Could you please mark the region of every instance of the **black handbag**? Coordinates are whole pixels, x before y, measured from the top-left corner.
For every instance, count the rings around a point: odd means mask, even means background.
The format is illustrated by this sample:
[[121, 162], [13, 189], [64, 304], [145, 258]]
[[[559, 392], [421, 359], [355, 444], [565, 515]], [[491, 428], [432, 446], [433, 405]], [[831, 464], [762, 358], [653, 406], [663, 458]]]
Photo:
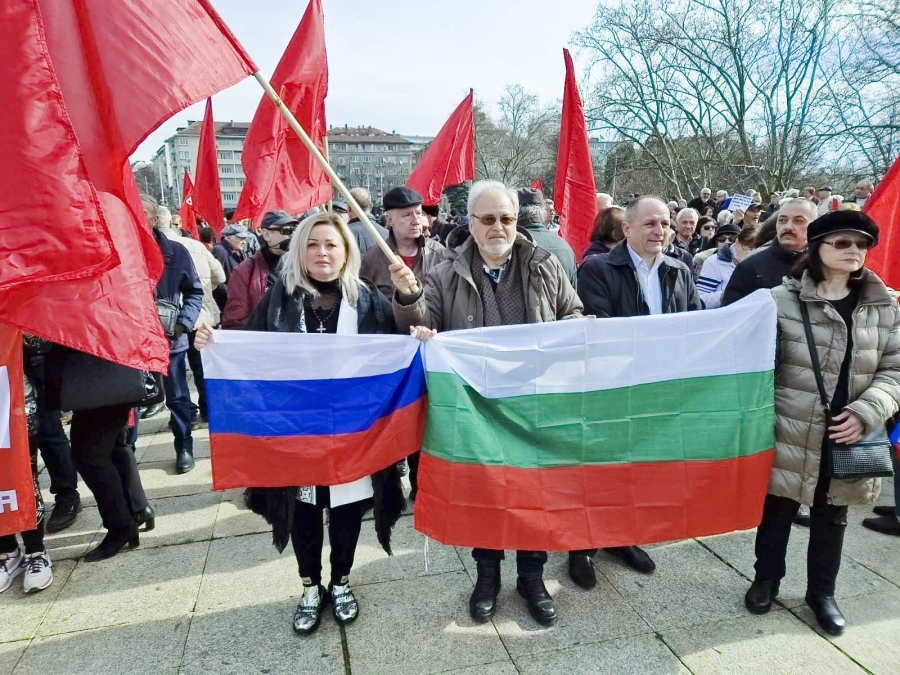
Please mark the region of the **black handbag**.
[[856, 443], [849, 445], [834, 442], [828, 436], [827, 427], [831, 426], [832, 419], [813, 335], [808, 309], [805, 302], [800, 300], [800, 309], [812, 364], [826, 421], [826, 438], [830, 459], [830, 466], [826, 467], [829, 478], [854, 480], [866, 478], [889, 477], [893, 475], [892, 460], [892, 446], [885, 426], [865, 435]]
[[175, 338], [177, 324], [180, 311], [178, 305], [167, 300], [157, 299], [156, 302], [158, 311], [158, 315], [165, 335], [171, 339]]
[[154, 405], [163, 401], [165, 396], [161, 375], [120, 365], [82, 352], [70, 351], [65, 356], [61, 366], [59, 397], [59, 409], [70, 411], [89, 410], [111, 406], [122, 405], [129, 407], [138, 407]]

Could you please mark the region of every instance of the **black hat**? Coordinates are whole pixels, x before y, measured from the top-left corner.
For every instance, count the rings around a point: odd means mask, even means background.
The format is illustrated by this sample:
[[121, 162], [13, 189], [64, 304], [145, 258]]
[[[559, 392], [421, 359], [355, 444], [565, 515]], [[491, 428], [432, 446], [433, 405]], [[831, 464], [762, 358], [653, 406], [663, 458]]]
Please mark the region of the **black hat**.
[[525, 187], [517, 190], [519, 204], [519, 208], [521, 209], [526, 206], [544, 206], [545, 202], [542, 192], [534, 188], [529, 187]]
[[349, 213], [348, 205], [344, 201], [338, 200], [332, 200], [332, 210], [338, 212], [345, 213]]
[[740, 234], [741, 230], [739, 226], [732, 222], [719, 227], [714, 236], [715, 239], [723, 235], [732, 235], [736, 236]]
[[298, 220], [283, 210], [276, 210], [265, 213], [262, 219], [261, 226], [262, 229], [279, 229], [287, 225], [295, 225], [300, 224]]
[[440, 209], [439, 205], [423, 205], [422, 209], [423, 213], [435, 218], [439, 217], [440, 213]]
[[839, 210], [830, 212], [814, 220], [808, 225], [807, 238], [810, 242], [821, 238], [831, 233], [851, 231], [860, 233], [870, 238], [876, 245], [879, 240], [879, 228], [873, 219], [866, 214], [858, 211], [843, 211]]
[[406, 208], [416, 206], [422, 204], [424, 200], [422, 196], [414, 190], [405, 186], [401, 186], [392, 189], [385, 194], [383, 198], [383, 207], [385, 211], [389, 210]]

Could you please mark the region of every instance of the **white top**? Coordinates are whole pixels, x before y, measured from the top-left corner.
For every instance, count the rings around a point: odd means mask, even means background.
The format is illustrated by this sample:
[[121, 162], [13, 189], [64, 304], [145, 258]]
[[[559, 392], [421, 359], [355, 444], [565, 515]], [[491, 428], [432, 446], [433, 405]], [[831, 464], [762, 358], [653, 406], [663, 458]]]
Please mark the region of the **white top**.
[[648, 267], [642, 258], [626, 243], [627, 248], [635, 267], [643, 295], [651, 315], [663, 314], [662, 300], [662, 290], [658, 270], [663, 261], [663, 253], [658, 253], [652, 267]]

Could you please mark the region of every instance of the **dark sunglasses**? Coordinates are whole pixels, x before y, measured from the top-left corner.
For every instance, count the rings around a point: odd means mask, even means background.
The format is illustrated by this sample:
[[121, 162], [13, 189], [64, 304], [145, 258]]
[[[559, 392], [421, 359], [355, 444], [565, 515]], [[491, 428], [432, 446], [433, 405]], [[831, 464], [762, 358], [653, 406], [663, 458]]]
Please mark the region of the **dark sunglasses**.
[[717, 243], [734, 243], [736, 240], [736, 236], [732, 235], [724, 235], [716, 238]]
[[827, 244], [833, 247], [837, 250], [846, 250], [855, 245], [860, 250], [867, 250], [873, 246], [873, 244], [870, 240], [866, 239], [859, 241], [847, 238], [840, 238], [830, 241], [823, 241], [822, 244]]
[[475, 218], [483, 224], [489, 227], [493, 226], [499, 220], [504, 225], [509, 225], [516, 222], [517, 218], [513, 216], [504, 214], [498, 218], [498, 217], [491, 214], [481, 217], [473, 214], [474, 219]]

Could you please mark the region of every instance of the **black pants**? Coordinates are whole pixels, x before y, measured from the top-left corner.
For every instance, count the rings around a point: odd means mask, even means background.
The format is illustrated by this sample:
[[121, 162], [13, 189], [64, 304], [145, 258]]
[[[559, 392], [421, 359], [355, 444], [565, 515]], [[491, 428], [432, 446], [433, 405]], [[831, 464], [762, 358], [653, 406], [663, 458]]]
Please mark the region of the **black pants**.
[[[827, 504], [828, 479], [820, 477], [810, 512], [810, 536], [807, 555], [808, 592], [817, 596], [833, 596], [840, 566], [843, 541], [847, 523], [848, 507]], [[757, 530], [755, 550], [757, 560], [755, 566], [757, 580], [779, 581], [785, 576], [786, 568], [785, 562], [792, 521], [800, 506], [797, 501], [768, 494], [765, 498], [762, 521]]]
[[148, 504], [140, 479], [134, 455], [125, 444], [125, 427], [128, 417], [129, 408], [121, 405], [92, 410], [75, 412], [71, 423], [71, 437], [72, 453], [78, 470], [96, 500], [104, 525], [109, 531], [123, 532], [129, 530], [135, 522], [132, 513], [145, 509]]
[[193, 374], [194, 380], [198, 395], [198, 401], [197, 406], [204, 419], [208, 418], [208, 410], [206, 398], [206, 388], [201, 356], [200, 352], [194, 346], [196, 331], [192, 331], [188, 333], [189, 343], [189, 349], [187, 353], [187, 358], [188, 364]]
[[[543, 568], [548, 558], [547, 553], [543, 551], [517, 551], [516, 559], [518, 576], [526, 579], [541, 578], [543, 573]], [[475, 561], [479, 563], [489, 563], [498, 562], [505, 558], [505, 552], [501, 550], [475, 548], [472, 552], [472, 556]]]
[[411, 487], [411, 498], [414, 499], [417, 494], [418, 484], [418, 473], [420, 458], [420, 452], [415, 452], [407, 457], [409, 469], [409, 476]]
[[340, 583], [343, 577], [349, 576], [351, 570], [360, 533], [363, 514], [363, 502], [356, 502], [331, 508], [329, 491], [327, 487], [316, 487], [316, 505], [296, 501], [291, 536], [292, 545], [297, 559], [300, 578], [309, 579], [311, 584], [320, 584], [322, 577], [322, 553], [324, 537], [323, 514], [325, 507], [329, 508], [328, 534], [331, 547], [330, 562], [332, 583]]
[[38, 427], [37, 442], [50, 478], [50, 491], [57, 499], [77, 499], [79, 495], [77, 489], [77, 475], [72, 456], [70, 444], [63, 427], [60, 410], [46, 410], [44, 396], [44, 367], [42, 365], [35, 367], [26, 367], [27, 373], [32, 379], [37, 397], [38, 413]]
[[[31, 468], [36, 504], [37, 525], [35, 529], [26, 531], [20, 533], [26, 554], [36, 553], [45, 551], [44, 540], [44, 505], [41, 492], [37, 480], [38, 471], [37, 466], [38, 436], [33, 436], [28, 439], [31, 458]], [[0, 553], [11, 553], [17, 550], [18, 546], [15, 533], [0, 537]]]

